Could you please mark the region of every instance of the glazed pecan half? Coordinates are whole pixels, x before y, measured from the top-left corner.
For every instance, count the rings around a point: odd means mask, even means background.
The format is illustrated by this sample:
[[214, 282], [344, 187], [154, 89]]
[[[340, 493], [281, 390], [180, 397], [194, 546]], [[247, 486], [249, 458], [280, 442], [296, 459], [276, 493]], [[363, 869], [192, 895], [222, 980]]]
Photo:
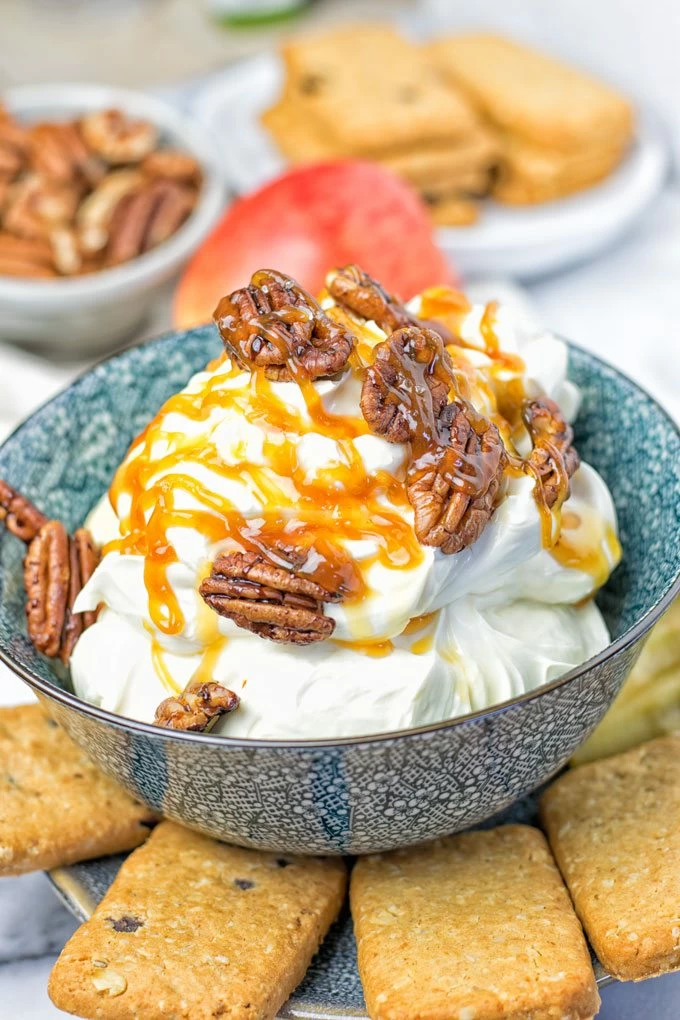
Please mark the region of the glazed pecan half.
[[293, 570], [278, 566], [255, 552], [238, 552], [218, 557], [213, 566], [211, 575], [201, 583], [200, 593], [206, 603], [220, 615], [230, 619], [238, 626], [266, 638], [279, 642], [307, 645], [331, 637], [336, 622], [324, 614], [324, 603], [340, 601], [339, 593], [329, 591], [307, 577]]
[[452, 336], [445, 326], [439, 322], [421, 319], [409, 312], [397, 297], [388, 293], [382, 285], [357, 265], [351, 264], [338, 270], [328, 285], [329, 292], [338, 304], [361, 318], [372, 320], [387, 334], [408, 326], [426, 327], [438, 332], [445, 342], [452, 340]]
[[30, 543], [24, 563], [24, 576], [27, 598], [26, 606], [28, 634], [35, 647], [49, 657], [59, 657], [67, 664], [76, 643], [83, 630], [94, 622], [97, 614], [92, 612], [78, 614], [72, 613], [76, 597], [92, 574], [98, 562], [98, 555], [88, 531], [79, 529], [71, 539], [61, 522], [52, 520], [45, 522]]
[[450, 385], [450, 360], [440, 336], [432, 330], [412, 326], [399, 329], [386, 340], [376, 346], [374, 363], [368, 368], [362, 387], [361, 410], [373, 432], [393, 443], [407, 442], [415, 437], [417, 433], [432, 435], [447, 401]]
[[354, 263], [339, 269], [328, 285], [329, 292], [336, 302], [355, 314], [365, 319], [374, 321], [385, 333], [391, 333], [399, 328], [416, 324], [415, 320], [397, 298], [386, 291], [381, 284]]
[[440, 441], [428, 446], [423, 455], [410, 465], [407, 478], [407, 494], [414, 511], [414, 529], [421, 544], [440, 548], [444, 554], [455, 554], [474, 543], [481, 535], [494, 511], [506, 461], [505, 447], [496, 425], [477, 415], [461, 403], [455, 401], [446, 405], [439, 418]]
[[525, 401], [522, 414], [524, 422], [533, 444], [533, 449], [527, 462], [535, 474], [540, 485], [541, 499], [551, 509], [557, 502], [562, 503], [569, 495], [570, 479], [580, 464], [580, 457], [573, 443], [573, 431], [556, 402], [547, 396]]
[[355, 341], [353, 334], [345, 327], [329, 318], [315, 299], [290, 277], [273, 270], [259, 270], [252, 277], [249, 285], [223, 298], [217, 306], [214, 318], [228, 354], [243, 366], [264, 369], [267, 377], [282, 380], [291, 379], [298, 367], [310, 379], [333, 376], [345, 369]]
[[180, 695], [165, 699], [156, 710], [154, 721], [155, 725], [171, 729], [200, 732], [206, 730], [211, 723], [222, 715], [234, 711], [240, 703], [240, 699], [234, 692], [214, 681], [199, 683], [192, 681]]
[[4, 521], [9, 532], [25, 542], [30, 542], [47, 520], [46, 516], [29, 501], [0, 478], [0, 521]]

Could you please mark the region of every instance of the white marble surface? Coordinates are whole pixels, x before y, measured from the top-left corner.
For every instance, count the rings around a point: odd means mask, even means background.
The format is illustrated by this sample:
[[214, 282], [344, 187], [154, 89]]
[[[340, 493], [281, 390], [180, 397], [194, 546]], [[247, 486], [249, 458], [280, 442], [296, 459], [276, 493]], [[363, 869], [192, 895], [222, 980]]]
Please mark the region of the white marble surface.
[[[677, 324], [680, 320], [680, 189], [670, 189], [625, 243], [596, 262], [534, 285], [529, 292], [543, 320], [556, 330], [616, 363], [663, 401], [680, 419], [680, 360], [678, 356]], [[23, 955], [34, 958], [0, 965], [0, 1017], [9, 1020], [44, 1020], [62, 1015], [49, 1004], [44, 988], [54, 956], [51, 951], [62, 942], [74, 925], [41, 877], [0, 880], [0, 960]], [[680, 1014], [680, 973], [638, 985], [613, 985], [603, 991], [602, 1020], [676, 1020]], [[18, 407], [16, 381], [17, 359], [0, 350], [0, 409], [9, 409], [8, 394], [14, 392], [12, 416], [26, 410]], [[0, 666], [0, 704], [26, 700], [27, 692], [16, 678], [6, 675]], [[69, 376], [73, 368], [44, 371], [42, 396]], [[3, 385], [8, 399], [3, 403]]]

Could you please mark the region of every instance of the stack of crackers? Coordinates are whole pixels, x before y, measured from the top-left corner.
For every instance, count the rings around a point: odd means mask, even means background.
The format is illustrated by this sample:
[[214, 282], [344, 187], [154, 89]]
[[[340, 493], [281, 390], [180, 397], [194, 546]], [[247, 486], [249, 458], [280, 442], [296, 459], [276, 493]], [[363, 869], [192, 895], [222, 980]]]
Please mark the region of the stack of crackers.
[[627, 101], [610, 88], [587, 75], [508, 40], [490, 35], [452, 36], [421, 46], [408, 42], [387, 26], [369, 24], [336, 30], [320, 36], [297, 39], [282, 48], [285, 82], [281, 99], [261, 116], [263, 123], [286, 158], [296, 164], [346, 157], [369, 158], [400, 174], [420, 191], [439, 225], [465, 225], [476, 221], [482, 199], [489, 195], [504, 203], [523, 204], [550, 201], [587, 187], [608, 176], [624, 157], [633, 136], [633, 113]]
[[583, 73], [504, 38], [488, 35], [468, 35], [437, 40], [427, 48], [433, 63], [454, 87], [461, 89], [495, 133], [502, 147], [502, 155], [493, 189], [493, 196], [500, 201], [515, 204], [537, 203], [557, 199], [592, 185], [609, 175], [622, 159], [630, 144], [633, 132], [633, 114], [629, 103], [613, 89]]
[[[545, 792], [541, 802], [542, 831], [529, 825], [508, 825], [442, 839], [428, 845], [361, 858], [354, 867], [348, 884], [367, 1010], [372, 1020], [590, 1020], [601, 1004], [583, 927], [603, 966], [622, 980], [638, 980], [680, 968], [680, 734], [659, 738], [627, 753], [567, 772]], [[298, 983], [344, 902], [348, 878], [346, 861], [268, 853], [229, 846], [164, 820], [157, 825], [147, 809], [100, 775], [38, 704], [0, 711], [0, 874], [14, 874], [133, 848], [101, 903], [67, 943], [51, 975], [49, 993], [57, 1007], [91, 1020], [216, 1020], [272, 1020]]]
[[434, 67], [425, 50], [408, 42], [388, 26], [368, 24], [336, 30], [320, 36], [292, 40], [282, 50], [286, 81], [280, 100], [263, 114], [262, 121], [283, 154], [293, 163], [307, 163], [343, 157], [364, 158], [379, 162], [411, 182], [431, 205], [438, 222], [467, 223], [476, 217], [476, 200], [488, 193], [499, 150], [494, 136], [459, 89], [446, 82]]

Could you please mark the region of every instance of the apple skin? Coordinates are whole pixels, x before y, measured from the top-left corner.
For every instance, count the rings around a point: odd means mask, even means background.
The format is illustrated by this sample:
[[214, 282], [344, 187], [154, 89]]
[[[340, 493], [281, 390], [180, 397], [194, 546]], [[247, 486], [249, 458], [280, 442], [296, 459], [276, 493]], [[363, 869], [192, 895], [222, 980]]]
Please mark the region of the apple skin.
[[456, 283], [455, 275], [435, 241], [427, 210], [419, 196], [407, 183], [377, 164], [362, 161], [346, 160], [295, 168], [235, 202], [194, 255], [179, 284], [174, 301], [173, 318], [177, 328], [187, 328], [209, 322], [220, 297], [246, 284], [256, 269], [274, 268], [289, 274], [315, 295], [321, 291], [328, 269], [356, 262], [389, 290], [405, 300], [431, 285]]

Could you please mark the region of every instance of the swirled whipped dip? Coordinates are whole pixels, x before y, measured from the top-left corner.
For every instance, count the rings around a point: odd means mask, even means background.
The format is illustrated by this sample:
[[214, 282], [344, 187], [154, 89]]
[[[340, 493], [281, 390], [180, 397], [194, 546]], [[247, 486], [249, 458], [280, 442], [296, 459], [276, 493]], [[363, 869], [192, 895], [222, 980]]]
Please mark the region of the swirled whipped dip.
[[[507, 472], [499, 503], [478, 540], [453, 556], [418, 541], [405, 485], [410, 446], [372, 434], [360, 410], [362, 378], [375, 346], [387, 337], [375, 322], [358, 319], [326, 297], [322, 303], [329, 315], [351, 325], [358, 337], [355, 359], [340, 377], [305, 382], [266, 380], [264, 373], [245, 370], [225, 355], [194, 376], [183, 391], [170, 399], [131, 447], [106, 498], [92, 513], [88, 526], [104, 550], [101, 563], [75, 604], [77, 612], [102, 606], [98, 620], [78, 641], [71, 662], [74, 690], [85, 700], [122, 715], [151, 722], [159, 702], [195, 681], [216, 680], [239, 695], [240, 708], [218, 720], [217, 733], [260, 738], [327, 738], [398, 730], [428, 724], [497, 704], [552, 680], [599, 652], [610, 639], [593, 597], [620, 558], [615, 511], [607, 486], [592, 467], [583, 462], [572, 477], [569, 499], [548, 511], [537, 497], [534, 474]], [[446, 322], [456, 340], [446, 346], [469, 404], [494, 422], [521, 455], [530, 447], [527, 433], [504, 417], [513, 403], [542, 394], [555, 399], [568, 421], [576, 417], [580, 394], [567, 377], [566, 345], [548, 333], [529, 333], [504, 306], [467, 306], [458, 295], [437, 288], [410, 303], [411, 313]], [[218, 554], [273, 540], [304, 541], [311, 555], [345, 570], [346, 596], [323, 607], [335, 625], [330, 639], [303, 646], [266, 640], [213, 611], [198, 593]]]

